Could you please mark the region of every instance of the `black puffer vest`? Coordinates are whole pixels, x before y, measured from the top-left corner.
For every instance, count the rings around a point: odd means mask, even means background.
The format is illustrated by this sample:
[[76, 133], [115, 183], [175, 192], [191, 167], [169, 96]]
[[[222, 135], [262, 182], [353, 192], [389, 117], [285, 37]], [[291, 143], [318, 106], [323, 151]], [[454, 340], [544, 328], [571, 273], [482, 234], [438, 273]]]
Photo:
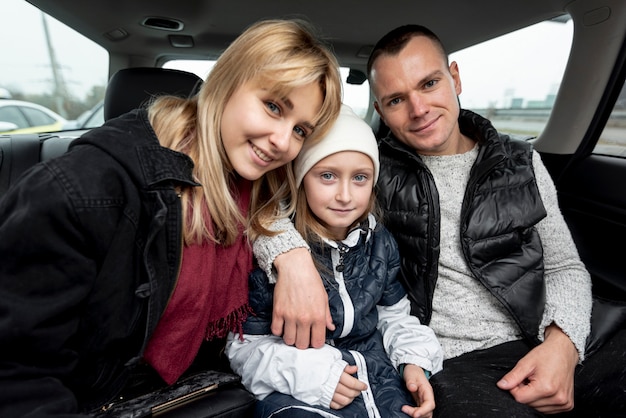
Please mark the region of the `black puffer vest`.
[[[526, 142], [513, 140], [507, 136], [498, 134], [489, 121], [472, 112], [462, 110], [459, 119], [461, 131], [480, 144], [478, 156], [471, 171], [461, 210], [461, 244], [466, 261], [473, 274], [508, 310], [527, 339], [535, 342], [545, 303], [543, 252], [539, 236], [534, 226], [547, 215], [537, 187], [532, 164], [532, 145]], [[377, 186], [378, 199], [385, 213], [384, 223], [398, 241], [402, 261], [400, 277], [412, 301], [412, 311], [425, 325], [430, 322], [432, 311], [432, 300], [438, 273], [440, 230], [440, 211], [438, 194], [432, 175], [417, 154], [390, 134], [380, 144], [381, 171]]]

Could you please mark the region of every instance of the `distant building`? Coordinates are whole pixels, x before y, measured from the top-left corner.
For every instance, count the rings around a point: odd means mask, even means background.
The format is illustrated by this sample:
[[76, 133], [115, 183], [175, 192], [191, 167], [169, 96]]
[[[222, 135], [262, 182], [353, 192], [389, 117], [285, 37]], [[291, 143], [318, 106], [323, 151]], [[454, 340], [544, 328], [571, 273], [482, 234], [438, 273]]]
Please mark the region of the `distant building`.
[[530, 109], [545, 108], [549, 108], [551, 109], [554, 105], [556, 97], [556, 94], [549, 94], [542, 100], [528, 100], [525, 107]]
[[526, 108], [533, 109], [540, 108], [544, 108], [545, 106], [545, 100], [529, 100], [526, 104]]
[[524, 99], [522, 98], [512, 98], [510, 108], [515, 109], [521, 109], [523, 106]]

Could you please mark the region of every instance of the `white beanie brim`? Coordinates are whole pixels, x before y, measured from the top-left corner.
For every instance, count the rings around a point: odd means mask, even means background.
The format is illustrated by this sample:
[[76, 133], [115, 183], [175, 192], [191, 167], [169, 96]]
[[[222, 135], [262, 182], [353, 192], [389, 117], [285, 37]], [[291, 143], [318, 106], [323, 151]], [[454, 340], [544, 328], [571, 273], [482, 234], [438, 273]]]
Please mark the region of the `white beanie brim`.
[[323, 159], [338, 152], [347, 151], [357, 151], [369, 156], [373, 163], [374, 167], [374, 185], [378, 179], [379, 169], [379, 158], [378, 145], [372, 129], [366, 122], [356, 115], [350, 107], [344, 104], [336, 121], [328, 132], [324, 137], [313, 143], [306, 142], [294, 162], [294, 171], [297, 186], [299, 187], [306, 173], [316, 164]]

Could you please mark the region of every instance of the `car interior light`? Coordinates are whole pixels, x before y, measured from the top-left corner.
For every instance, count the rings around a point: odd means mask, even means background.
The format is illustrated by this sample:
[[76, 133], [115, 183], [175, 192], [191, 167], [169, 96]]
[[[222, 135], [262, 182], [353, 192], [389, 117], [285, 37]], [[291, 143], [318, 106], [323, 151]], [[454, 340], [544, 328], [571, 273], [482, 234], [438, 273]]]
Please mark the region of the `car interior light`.
[[146, 17], [141, 24], [146, 27], [154, 29], [170, 31], [180, 31], [184, 28], [184, 24], [181, 21], [169, 18], [157, 17]]
[[194, 42], [193, 37], [192, 37], [188, 35], [169, 35], [169, 41], [172, 46], [178, 48], [189, 48], [194, 46]]

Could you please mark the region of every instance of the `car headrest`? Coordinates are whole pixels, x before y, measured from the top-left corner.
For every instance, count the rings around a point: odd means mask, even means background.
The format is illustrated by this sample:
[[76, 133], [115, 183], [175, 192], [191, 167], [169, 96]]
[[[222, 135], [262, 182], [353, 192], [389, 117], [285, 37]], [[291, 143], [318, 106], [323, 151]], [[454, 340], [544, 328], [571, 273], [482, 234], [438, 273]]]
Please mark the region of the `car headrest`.
[[384, 138], [388, 135], [390, 130], [387, 125], [383, 122], [378, 113], [379, 112], [374, 112], [372, 118], [370, 122], [370, 126], [375, 134], [376, 139], [380, 142], [380, 140]]
[[154, 97], [165, 94], [188, 98], [199, 92], [203, 80], [195, 74], [179, 70], [150, 67], [136, 67], [119, 70], [112, 76], [106, 90], [103, 107], [104, 119], [106, 121], [147, 104]]

